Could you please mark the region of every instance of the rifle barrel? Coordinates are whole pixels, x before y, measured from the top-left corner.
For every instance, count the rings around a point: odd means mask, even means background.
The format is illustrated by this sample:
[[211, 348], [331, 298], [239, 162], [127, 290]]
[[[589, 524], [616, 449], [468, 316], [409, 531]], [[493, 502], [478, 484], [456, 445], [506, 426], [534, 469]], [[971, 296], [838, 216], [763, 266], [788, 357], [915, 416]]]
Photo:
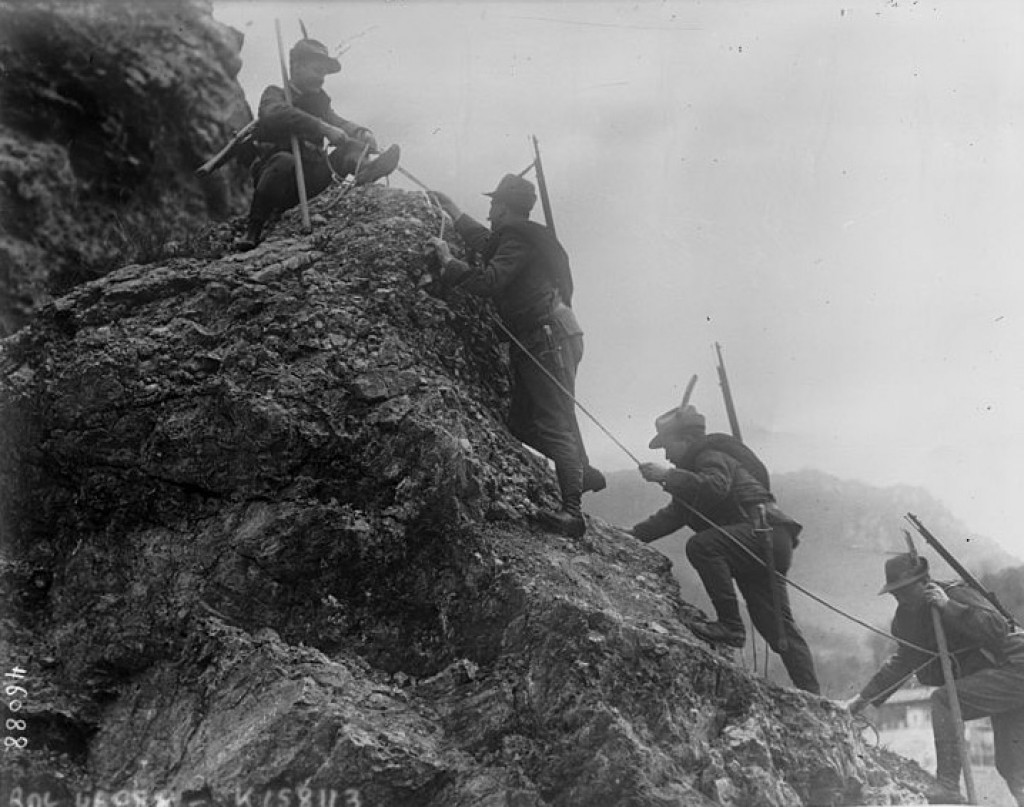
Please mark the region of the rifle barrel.
[[717, 355], [718, 364], [717, 369], [721, 388], [732, 435], [737, 439], [742, 441], [742, 436], [727, 375], [720, 344], [716, 342], [714, 345]]
[[908, 512], [905, 517], [910, 522], [926, 541], [950, 566], [962, 579], [990, 602], [1004, 618], [1008, 620], [1012, 625], [1016, 625], [1017, 621], [1011, 613], [1006, 610], [995, 595], [982, 586], [980, 582], [959, 562], [923, 524], [914, 514]]
[[255, 130], [258, 121], [254, 120], [249, 122], [246, 126], [239, 130], [221, 150], [195, 171], [197, 176], [204, 177], [217, 170], [223, 163], [227, 161], [237, 147], [239, 143], [248, 138]]
[[555, 229], [552, 210], [547, 187], [545, 176], [543, 169], [537, 137], [534, 135], [532, 138], [535, 154], [535, 160], [534, 165], [536, 172], [539, 192], [546, 224], [554, 235]]

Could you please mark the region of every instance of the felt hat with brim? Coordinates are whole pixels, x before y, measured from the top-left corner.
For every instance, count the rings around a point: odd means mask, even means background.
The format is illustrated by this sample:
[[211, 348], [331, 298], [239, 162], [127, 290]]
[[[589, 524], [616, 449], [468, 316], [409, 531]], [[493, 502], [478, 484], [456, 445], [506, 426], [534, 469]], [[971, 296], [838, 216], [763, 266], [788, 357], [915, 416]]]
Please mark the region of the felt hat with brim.
[[669, 410], [657, 418], [655, 422], [656, 436], [649, 442], [649, 448], [653, 449], [663, 447], [671, 440], [683, 438], [697, 438], [705, 436], [705, 418], [691, 405], [686, 405]]
[[499, 182], [495, 190], [485, 193], [484, 195], [524, 211], [528, 213], [533, 207], [537, 198], [534, 185], [528, 180], [515, 174], [506, 174]]
[[323, 65], [326, 73], [330, 74], [340, 72], [341, 68], [340, 62], [329, 54], [326, 45], [316, 40], [307, 38], [298, 41], [290, 51], [290, 58], [293, 63], [298, 61], [307, 62], [317, 62]]
[[885, 566], [886, 583], [878, 593], [882, 595], [900, 589], [929, 576], [929, 569], [927, 559], [914, 556], [908, 553], [903, 553], [893, 557], [886, 561]]

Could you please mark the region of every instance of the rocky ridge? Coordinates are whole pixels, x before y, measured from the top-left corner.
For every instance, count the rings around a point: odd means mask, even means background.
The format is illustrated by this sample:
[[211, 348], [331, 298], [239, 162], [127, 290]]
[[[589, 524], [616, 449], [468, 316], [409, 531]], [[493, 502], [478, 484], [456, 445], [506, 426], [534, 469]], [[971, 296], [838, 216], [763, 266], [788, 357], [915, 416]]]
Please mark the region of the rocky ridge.
[[29, 752], [5, 757], [6, 772], [22, 778], [57, 770], [69, 788], [162, 792], [188, 803], [236, 804], [241, 795], [301, 788], [357, 792], [365, 805], [826, 805], [921, 802], [922, 771], [864, 742], [855, 726], [829, 702], [756, 678], [691, 635], [696, 610], [681, 599], [667, 558], [595, 518], [577, 543], [541, 531], [531, 518], [537, 506], [555, 503], [552, 473], [504, 429], [508, 363], [485, 302], [433, 293], [422, 248], [439, 223], [422, 195], [374, 186], [331, 189], [313, 203], [314, 234], [302, 234], [293, 211], [253, 253], [231, 254], [226, 226], [220, 257], [126, 266], [53, 302], [1, 347], [0, 412], [3, 429], [3, 596], [18, 607], [4, 619], [4, 664], [27, 668], [34, 695], [25, 712]]
[[0, 2], [0, 336], [16, 331], [46, 301], [77, 283], [102, 275], [128, 255], [147, 253], [171, 240], [199, 241], [210, 219], [224, 219], [245, 209], [248, 178], [243, 167], [232, 164], [207, 181], [197, 181], [192, 172], [252, 118], [237, 80], [241, 34], [213, 20], [210, 0], [162, 0], [155, 2], [108, 0], [101, 2]]

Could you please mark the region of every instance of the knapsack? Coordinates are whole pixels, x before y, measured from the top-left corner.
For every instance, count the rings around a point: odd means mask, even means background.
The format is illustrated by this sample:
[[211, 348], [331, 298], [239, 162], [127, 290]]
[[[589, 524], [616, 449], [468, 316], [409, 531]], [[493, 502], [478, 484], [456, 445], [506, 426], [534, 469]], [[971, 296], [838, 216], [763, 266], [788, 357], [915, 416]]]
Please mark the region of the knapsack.
[[545, 226], [533, 221], [524, 221], [503, 225], [508, 229], [516, 232], [541, 253], [543, 265], [548, 273], [551, 284], [557, 289], [563, 303], [571, 307], [574, 288], [569, 260], [566, 252], [551, 230]]
[[727, 454], [733, 458], [764, 487], [767, 492], [771, 492], [770, 476], [766, 467], [753, 451], [741, 441], [731, 435], [723, 433], [712, 433], [699, 440], [687, 450], [682, 463], [683, 467], [688, 467], [698, 454], [706, 450], [714, 450]]

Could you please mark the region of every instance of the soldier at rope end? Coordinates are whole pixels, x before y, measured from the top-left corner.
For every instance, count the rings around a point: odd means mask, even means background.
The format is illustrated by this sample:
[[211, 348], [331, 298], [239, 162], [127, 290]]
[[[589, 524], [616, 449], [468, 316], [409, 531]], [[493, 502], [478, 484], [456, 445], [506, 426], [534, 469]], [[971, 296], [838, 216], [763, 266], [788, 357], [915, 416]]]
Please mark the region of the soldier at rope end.
[[996, 769], [1007, 784], [1019, 807], [1024, 807], [1024, 633], [1015, 630], [985, 597], [963, 582], [938, 582], [931, 580], [927, 560], [907, 553], [891, 557], [885, 564], [886, 583], [878, 594], [891, 593], [898, 603], [891, 627], [892, 636], [904, 641], [858, 694], [843, 704], [854, 715], [870, 704], [881, 705], [914, 671], [922, 684], [937, 687], [931, 695], [931, 714], [936, 757], [936, 787], [926, 795], [931, 803], [959, 804], [965, 801], [960, 791], [961, 758], [947, 690], [942, 687], [943, 676], [937, 652], [938, 642], [930, 610], [937, 607], [952, 656], [955, 687], [964, 721], [990, 716], [993, 730]]

